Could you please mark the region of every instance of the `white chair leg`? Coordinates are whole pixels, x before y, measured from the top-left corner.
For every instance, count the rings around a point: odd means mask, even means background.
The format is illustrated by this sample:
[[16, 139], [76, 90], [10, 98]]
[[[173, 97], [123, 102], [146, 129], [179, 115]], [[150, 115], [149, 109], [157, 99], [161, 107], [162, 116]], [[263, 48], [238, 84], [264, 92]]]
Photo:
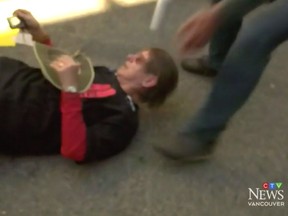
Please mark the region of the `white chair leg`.
[[150, 26], [150, 29], [153, 30], [157, 30], [159, 27], [164, 17], [164, 15], [168, 5], [171, 0], [158, 0], [156, 4], [156, 5], [152, 19]]

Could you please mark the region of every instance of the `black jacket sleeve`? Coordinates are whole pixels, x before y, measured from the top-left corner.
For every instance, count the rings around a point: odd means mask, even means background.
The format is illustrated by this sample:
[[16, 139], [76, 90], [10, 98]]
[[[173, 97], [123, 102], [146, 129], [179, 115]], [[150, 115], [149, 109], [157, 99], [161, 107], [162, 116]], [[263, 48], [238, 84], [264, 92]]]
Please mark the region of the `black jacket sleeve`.
[[138, 116], [136, 112], [129, 116], [119, 115], [121, 114], [111, 116], [99, 123], [91, 126], [87, 128], [87, 140], [88, 144], [85, 158], [83, 162], [98, 161], [106, 159], [115, 155], [123, 151], [131, 142], [137, 131], [138, 127]]

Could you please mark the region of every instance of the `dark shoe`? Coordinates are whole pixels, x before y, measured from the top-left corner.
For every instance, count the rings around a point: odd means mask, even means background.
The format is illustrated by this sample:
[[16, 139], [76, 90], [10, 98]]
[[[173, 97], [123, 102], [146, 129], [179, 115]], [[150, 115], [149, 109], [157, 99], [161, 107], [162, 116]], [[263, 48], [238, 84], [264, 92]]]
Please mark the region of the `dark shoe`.
[[216, 76], [218, 72], [210, 67], [209, 66], [208, 61], [208, 57], [201, 57], [203, 58], [193, 59], [185, 59], [181, 61], [181, 66], [185, 71], [196, 74], [209, 77], [214, 77]]
[[213, 154], [216, 143], [216, 140], [208, 143], [201, 143], [194, 138], [186, 135], [179, 135], [177, 141], [176, 146], [170, 147], [171, 148], [166, 147], [154, 146], [154, 149], [159, 153], [166, 157], [176, 161], [183, 162], [197, 162], [209, 159]]

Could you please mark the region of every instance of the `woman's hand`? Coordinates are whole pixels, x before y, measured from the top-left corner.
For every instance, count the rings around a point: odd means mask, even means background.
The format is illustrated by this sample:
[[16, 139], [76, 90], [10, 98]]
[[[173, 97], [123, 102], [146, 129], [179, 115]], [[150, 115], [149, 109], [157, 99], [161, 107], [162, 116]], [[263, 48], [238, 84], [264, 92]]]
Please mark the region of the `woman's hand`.
[[78, 84], [78, 73], [80, 68], [80, 64], [76, 62], [75, 62], [73, 58], [67, 55], [62, 55], [52, 62], [50, 65], [57, 73], [63, 90], [73, 92], [73, 88], [75, 90], [77, 90]]
[[28, 31], [32, 36], [34, 41], [38, 42], [42, 42], [48, 39], [49, 37], [43, 30], [38, 22], [29, 11], [23, 9], [19, 9], [15, 11], [14, 11], [13, 15], [16, 16], [25, 23], [25, 26], [20, 30]]
[[39, 23], [33, 16], [29, 11], [23, 9], [19, 9], [15, 11], [14, 10], [13, 16], [16, 16], [25, 23], [25, 28], [24, 26], [23, 30], [27, 30], [28, 32], [33, 31], [31, 32], [36, 32], [40, 30], [41, 28], [40, 24]]

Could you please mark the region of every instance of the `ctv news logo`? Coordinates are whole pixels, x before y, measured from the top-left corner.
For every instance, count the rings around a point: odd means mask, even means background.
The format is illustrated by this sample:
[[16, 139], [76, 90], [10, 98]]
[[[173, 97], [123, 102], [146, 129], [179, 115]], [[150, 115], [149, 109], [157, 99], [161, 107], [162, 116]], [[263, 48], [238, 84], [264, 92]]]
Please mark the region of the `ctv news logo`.
[[283, 186], [282, 182], [269, 183], [265, 182], [266, 183], [263, 183], [261, 188], [251, 189], [253, 188], [248, 188], [249, 193], [248, 204], [250, 206], [272, 207], [273, 206], [285, 206], [284, 197], [284, 193]]

